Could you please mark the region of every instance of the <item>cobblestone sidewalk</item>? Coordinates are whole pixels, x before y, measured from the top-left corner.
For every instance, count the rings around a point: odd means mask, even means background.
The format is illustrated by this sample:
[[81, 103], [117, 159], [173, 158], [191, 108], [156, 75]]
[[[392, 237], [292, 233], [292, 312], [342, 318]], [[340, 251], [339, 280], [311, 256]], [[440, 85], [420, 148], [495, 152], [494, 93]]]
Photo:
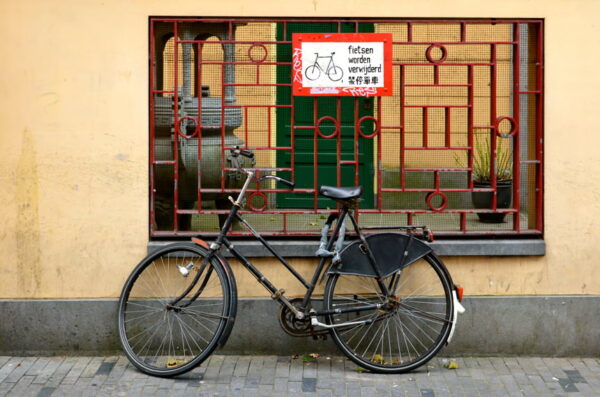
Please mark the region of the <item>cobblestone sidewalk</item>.
[[282, 396], [286, 395], [329, 396], [419, 396], [423, 397], [446, 396], [600, 396], [600, 360], [593, 358], [479, 358], [457, 358], [459, 369], [446, 369], [444, 359], [437, 358], [415, 372], [403, 375], [381, 375], [362, 372], [353, 363], [342, 357], [319, 357], [307, 363], [301, 358], [266, 356], [228, 356], [214, 355], [200, 367], [189, 373], [174, 379], [161, 379], [144, 375], [131, 366], [125, 357], [12, 357], [0, 356], [0, 396], [230, 396]]

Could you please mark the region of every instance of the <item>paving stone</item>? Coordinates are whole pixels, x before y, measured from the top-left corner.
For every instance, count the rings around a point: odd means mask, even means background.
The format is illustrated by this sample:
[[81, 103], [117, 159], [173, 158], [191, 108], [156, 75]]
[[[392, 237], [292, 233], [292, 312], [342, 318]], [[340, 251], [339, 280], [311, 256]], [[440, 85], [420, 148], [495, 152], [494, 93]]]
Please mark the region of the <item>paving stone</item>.
[[214, 355], [200, 367], [175, 378], [160, 378], [148, 376], [134, 368], [124, 356], [83, 358], [79, 357], [20, 357], [0, 356], [0, 396], [147, 396], [285, 396], [407, 396], [424, 397], [447, 396], [567, 396], [571, 395], [600, 396], [600, 361], [595, 359], [565, 358], [496, 357], [458, 358], [459, 369], [451, 370], [443, 367], [440, 359], [434, 359], [427, 365], [407, 374], [389, 375], [357, 371], [354, 363], [342, 357], [320, 358], [308, 363], [288, 357], [262, 356], [226, 356]]
[[33, 383], [38, 384], [43, 384], [47, 383], [50, 378], [54, 373], [60, 366], [64, 360], [64, 358], [51, 358], [47, 363], [34, 380]]
[[10, 357], [0, 368], [0, 382], [4, 382], [7, 377], [16, 369], [20, 366], [22, 361], [23, 361], [23, 358], [17, 357]]
[[[13, 383], [17, 383], [22, 377], [27, 376], [26, 373], [38, 359], [34, 357], [25, 357], [20, 363], [16, 364], [14, 370], [12, 370], [4, 380], [4, 382]], [[36, 376], [31, 376], [31, 382]]]

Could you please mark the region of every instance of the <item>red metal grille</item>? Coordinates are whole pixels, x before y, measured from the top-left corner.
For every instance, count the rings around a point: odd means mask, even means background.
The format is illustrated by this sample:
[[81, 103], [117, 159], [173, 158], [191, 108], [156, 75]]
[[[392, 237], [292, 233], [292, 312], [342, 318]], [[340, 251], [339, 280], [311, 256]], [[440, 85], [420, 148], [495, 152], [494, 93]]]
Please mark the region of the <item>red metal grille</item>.
[[[317, 235], [331, 204], [317, 197], [319, 184], [366, 185], [366, 198], [360, 205], [359, 222], [364, 225], [428, 224], [439, 235], [474, 235], [541, 234], [543, 218], [543, 22], [539, 20], [474, 20], [208, 19], [150, 19], [150, 221], [152, 237], [210, 234], [218, 232], [219, 220], [228, 210], [227, 196], [240, 190], [227, 152], [236, 144], [257, 154], [256, 170], [293, 179], [301, 186], [292, 192], [273, 184], [254, 185], [248, 197], [247, 216], [260, 232], [273, 235]], [[291, 32], [312, 32], [380, 32], [393, 34], [393, 97], [318, 100], [291, 96]], [[504, 221], [490, 223], [485, 217], [506, 214]], [[475, 209], [474, 202], [488, 195], [489, 203]], [[477, 183], [487, 169], [488, 185]], [[502, 203], [507, 189], [510, 203]], [[234, 229], [234, 234], [246, 234], [243, 230]]]

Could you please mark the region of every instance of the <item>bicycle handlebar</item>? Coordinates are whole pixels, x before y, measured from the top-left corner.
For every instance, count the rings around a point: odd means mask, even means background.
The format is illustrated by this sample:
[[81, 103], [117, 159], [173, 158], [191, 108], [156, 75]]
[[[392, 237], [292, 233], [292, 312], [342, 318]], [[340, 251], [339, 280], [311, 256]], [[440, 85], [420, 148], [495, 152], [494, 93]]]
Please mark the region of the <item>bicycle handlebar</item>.
[[263, 177], [262, 176], [261, 180], [266, 179], [272, 179], [276, 180], [276, 181], [284, 184], [293, 189], [295, 187], [295, 183], [293, 182], [277, 176], [271, 175], [267, 175]]
[[[250, 151], [240, 149], [239, 146], [235, 146], [234, 148], [230, 149], [230, 152], [233, 157], [237, 157], [241, 155], [248, 158], [254, 158], [254, 153]], [[295, 183], [291, 181], [285, 179], [274, 175], [265, 175], [257, 180], [260, 181], [267, 179], [273, 179], [277, 181], [286, 185], [292, 189], [295, 187]], [[238, 170], [248, 174], [250, 178], [255, 178], [255, 173], [253, 172], [250, 173], [246, 170], [241, 167], [238, 162], [236, 162]]]
[[235, 146], [234, 148], [230, 150], [231, 154], [236, 157], [240, 155], [241, 155], [248, 158], [254, 158], [254, 153], [250, 151], [240, 149], [239, 146]]

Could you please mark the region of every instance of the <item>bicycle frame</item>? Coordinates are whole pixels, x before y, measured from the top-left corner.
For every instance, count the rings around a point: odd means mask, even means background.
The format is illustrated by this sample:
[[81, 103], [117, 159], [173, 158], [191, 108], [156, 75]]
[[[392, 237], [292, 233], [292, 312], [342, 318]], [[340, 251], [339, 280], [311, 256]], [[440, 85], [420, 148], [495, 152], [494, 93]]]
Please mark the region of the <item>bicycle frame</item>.
[[[331, 55], [325, 56], [321, 56], [317, 53], [315, 53], [316, 57], [314, 63], [311, 65], [315, 66], [320, 69], [322, 73], [327, 73], [330, 69], [335, 67], [335, 64], [333, 60], [333, 52]], [[329, 57], [329, 61], [326, 68], [324, 69], [318, 61], [320, 59], [325, 59]]]
[[[233, 205], [227, 218], [215, 242], [210, 245], [211, 254], [207, 257], [207, 261], [224, 245], [243, 265], [270, 293], [271, 297], [287, 307], [300, 319], [305, 318], [307, 314], [306, 310], [316, 287], [326, 265], [331, 263], [331, 259], [327, 257], [321, 258], [310, 282], [300, 275], [245, 219], [238, 213], [243, 199], [250, 182], [254, 177], [254, 171], [244, 170], [247, 176], [246, 181], [236, 200], [230, 199]], [[240, 253], [226, 236], [234, 220], [241, 222], [260, 243], [307, 289], [302, 301], [301, 311], [294, 307], [287, 298], [283, 295], [285, 291], [274, 286], [244, 255]], [[349, 217], [357, 234], [364, 244], [366, 251], [378, 277], [377, 281], [383, 294], [388, 294], [388, 286], [382, 282], [379, 271], [365, 238], [361, 232], [349, 205], [344, 203], [337, 221], [335, 229], [327, 241], [326, 250], [331, 251], [345, 219]], [[378, 305], [366, 305], [358, 309], [354, 308], [348, 311], [372, 310]], [[315, 312], [316, 316], [331, 314], [327, 312]], [[195, 279], [191, 287], [197, 282]]]

